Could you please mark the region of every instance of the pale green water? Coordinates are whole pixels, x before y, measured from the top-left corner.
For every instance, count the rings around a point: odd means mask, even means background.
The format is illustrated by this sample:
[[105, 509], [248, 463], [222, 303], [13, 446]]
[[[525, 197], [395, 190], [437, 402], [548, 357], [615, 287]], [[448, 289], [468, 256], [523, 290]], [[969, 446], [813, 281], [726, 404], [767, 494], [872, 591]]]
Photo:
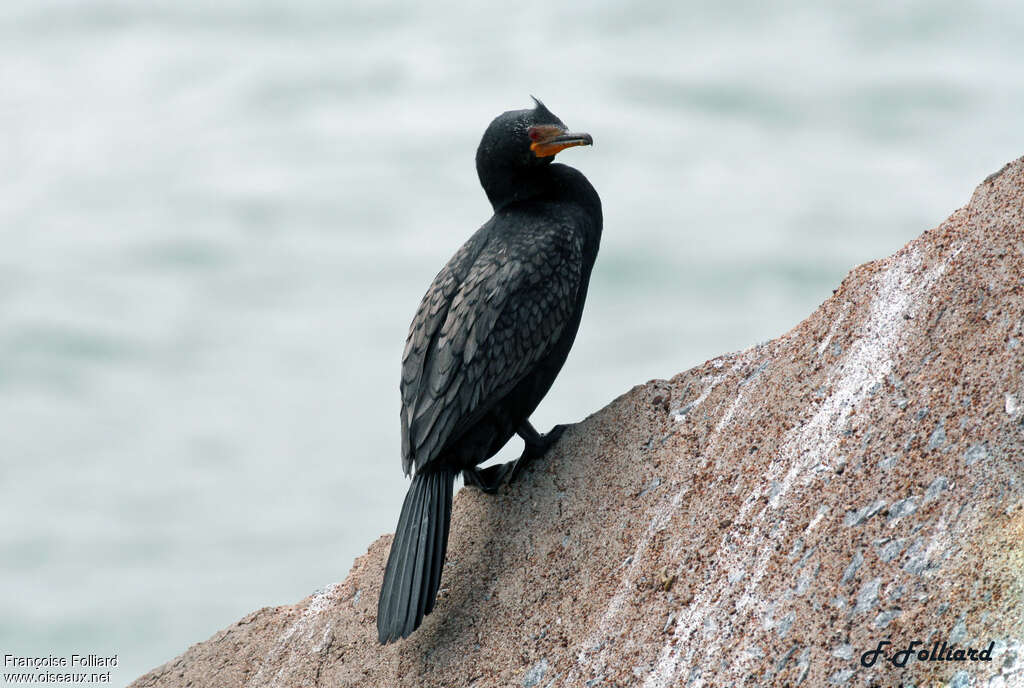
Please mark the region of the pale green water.
[[258, 607], [294, 601], [346, 574], [352, 559], [394, 524], [405, 488], [398, 461], [398, 364], [409, 320], [426, 285], [450, 254], [490, 214], [472, 165], [476, 142], [490, 118], [537, 95], [570, 126], [592, 132], [597, 145], [561, 156], [588, 174], [605, 201], [605, 235], [580, 336], [563, 374], [535, 418], [538, 427], [580, 419], [637, 383], [677, 373], [708, 358], [777, 336], [811, 312], [855, 265], [890, 253], [964, 203], [978, 181], [1024, 150], [1024, 3], [785, 3], [769, 10], [760, 3], [508, 3], [498, 8], [404, 3], [13, 1], [0, 8], [0, 420], [0, 654], [119, 653], [114, 683], [124, 683]]

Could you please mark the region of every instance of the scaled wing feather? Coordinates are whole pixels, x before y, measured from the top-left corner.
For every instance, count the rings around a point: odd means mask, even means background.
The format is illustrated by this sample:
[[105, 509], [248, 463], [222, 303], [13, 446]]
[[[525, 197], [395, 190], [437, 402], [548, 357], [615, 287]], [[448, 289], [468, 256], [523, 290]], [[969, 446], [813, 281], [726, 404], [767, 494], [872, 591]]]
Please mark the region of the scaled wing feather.
[[557, 231], [538, 227], [532, 236], [516, 237], [523, 242], [510, 247], [498, 238], [469, 249], [472, 238], [436, 278], [416, 314], [407, 343], [402, 376], [403, 466], [408, 473], [414, 465], [419, 471], [532, 370], [550, 352], [573, 317], [581, 281], [582, 243], [572, 230]]

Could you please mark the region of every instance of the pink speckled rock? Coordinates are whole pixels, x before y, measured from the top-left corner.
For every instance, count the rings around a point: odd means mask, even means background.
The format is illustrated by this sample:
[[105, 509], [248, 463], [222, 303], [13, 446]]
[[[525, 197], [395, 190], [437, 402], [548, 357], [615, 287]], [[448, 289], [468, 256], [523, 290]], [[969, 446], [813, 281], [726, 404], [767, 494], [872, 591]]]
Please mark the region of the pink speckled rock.
[[[524, 479], [494, 498], [465, 489], [455, 499], [451, 541], [438, 606], [410, 639], [382, 648], [376, 642], [375, 609], [390, 536], [382, 537], [356, 562], [346, 580], [296, 605], [257, 611], [136, 681], [133, 686], [453, 686], [592, 686], [887, 685], [1024, 686], [1024, 157], [983, 182], [967, 206], [890, 257], [855, 269], [818, 311], [781, 338], [741, 353], [723, 356], [673, 378], [636, 387], [575, 427]], [[937, 655], [942, 647], [991, 651], [991, 661], [923, 661], [915, 655], [902, 668], [883, 658], [865, 667], [861, 657], [887, 639], [889, 655], [910, 645]]]

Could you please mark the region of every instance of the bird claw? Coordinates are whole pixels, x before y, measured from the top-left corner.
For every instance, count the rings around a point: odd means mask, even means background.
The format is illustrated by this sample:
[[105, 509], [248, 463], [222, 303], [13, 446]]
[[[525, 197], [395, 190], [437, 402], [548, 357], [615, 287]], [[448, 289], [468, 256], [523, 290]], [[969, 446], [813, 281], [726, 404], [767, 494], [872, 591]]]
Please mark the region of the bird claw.
[[568, 427], [567, 425], [561, 424], [555, 426], [547, 433], [541, 436], [543, 441], [544, 442], [540, 445], [538, 458], [548, 451], [548, 449], [557, 442]]
[[506, 481], [513, 468], [513, 461], [481, 469], [466, 469], [461, 473], [465, 484], [475, 487], [488, 494], [495, 494]]
[[545, 455], [552, 445], [556, 443], [568, 426], [564, 425], [556, 425], [547, 433], [543, 435], [534, 434], [528, 441], [524, 437], [525, 447], [520, 457], [513, 461], [481, 469], [466, 469], [461, 473], [465, 484], [476, 488], [488, 494], [495, 494], [503, 484], [509, 484], [513, 482], [527, 465]]
[[508, 483], [513, 482], [526, 466], [545, 455], [552, 445], [556, 443], [568, 426], [559, 424], [553, 427], [548, 433], [536, 436], [535, 442], [527, 441], [522, 454], [514, 463], [508, 477]]

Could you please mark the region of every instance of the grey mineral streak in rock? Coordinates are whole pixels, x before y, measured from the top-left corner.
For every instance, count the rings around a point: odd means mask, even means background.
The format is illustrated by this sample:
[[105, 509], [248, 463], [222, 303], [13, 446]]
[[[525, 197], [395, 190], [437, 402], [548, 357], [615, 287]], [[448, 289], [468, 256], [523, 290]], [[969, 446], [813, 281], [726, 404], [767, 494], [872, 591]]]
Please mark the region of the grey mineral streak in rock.
[[879, 467], [883, 470], [888, 471], [898, 462], [899, 458], [899, 454], [896, 454], [887, 456], [879, 461]]
[[1005, 396], [1005, 400], [1004, 409], [1006, 413], [1011, 416], [1016, 416], [1020, 408], [1020, 404], [1016, 394], [1007, 393]]
[[949, 684], [949, 688], [970, 688], [972, 685], [972, 678], [970, 673], [965, 670], [959, 670], [954, 676]]
[[804, 546], [804, 541], [802, 537], [796, 539], [789, 553], [788, 557], [790, 561], [796, 560], [797, 555], [798, 557], [803, 550]]
[[792, 626], [795, 619], [795, 612], [791, 612], [779, 621], [777, 628], [777, 632], [780, 638], [784, 638]]
[[763, 371], [768, 367], [770, 361], [764, 361], [751, 372], [743, 378], [740, 382], [741, 386], [749, 384], [752, 381]]
[[891, 610], [889, 611], [879, 613], [875, 618], [872, 625], [876, 628], [880, 629], [885, 629], [890, 623], [894, 619], [901, 615], [901, 610]]
[[967, 632], [964, 618], [962, 616], [953, 627], [950, 633], [949, 640], [949, 645], [959, 644], [966, 638]]
[[548, 662], [546, 658], [543, 658], [527, 671], [522, 680], [522, 686], [525, 688], [532, 688], [540, 683], [548, 669]]
[[638, 497], [642, 497], [659, 487], [662, 483], [662, 479], [659, 477], [657, 477], [649, 483], [646, 487], [639, 492]]
[[933, 480], [927, 489], [924, 498], [923, 503], [926, 504], [937, 499], [941, 496], [941, 493], [947, 489], [949, 482], [945, 476], [939, 476]]
[[864, 583], [861, 588], [857, 596], [857, 601], [854, 609], [854, 613], [862, 613], [870, 610], [877, 603], [879, 590], [881, 583], [881, 578], [875, 578]]
[[864, 558], [862, 552], [858, 549], [850, 563], [845, 569], [841, 580], [841, 584], [846, 584], [852, 581], [857, 572], [864, 562]]
[[878, 546], [877, 553], [880, 560], [884, 562], [890, 562], [898, 556], [905, 546], [906, 539], [898, 539], [886, 542]]
[[965, 465], [969, 466], [988, 458], [988, 451], [987, 446], [983, 443], [979, 443], [970, 446], [964, 454]]
[[884, 509], [887, 503], [887, 500], [876, 500], [876, 501], [856, 511], [848, 512], [844, 518], [844, 524], [848, 527], [854, 527], [860, 525]]
[[843, 669], [833, 674], [829, 679], [829, 683], [835, 685], [846, 685], [854, 675], [854, 669]]
[[679, 422], [685, 420], [690, 411], [697, 405], [697, 401], [692, 401], [677, 409], [672, 411], [671, 415], [674, 421]]
[[799, 647], [798, 645], [793, 645], [778, 661], [775, 666], [775, 674], [781, 671], [785, 668], [792, 656]]
[[798, 685], [802, 684], [809, 672], [811, 649], [810, 647], [806, 647], [801, 653], [798, 658], [797, 665], [799, 672], [796, 683]]
[[915, 443], [917, 441], [918, 435], [917, 433], [910, 433], [907, 437], [904, 443], [903, 447], [904, 451], [910, 451], [912, 447]]
[[908, 516], [914, 513], [918, 507], [918, 497], [910, 497], [893, 503], [889, 510], [888, 519], [890, 521]]
[[917, 575], [923, 572], [927, 565], [928, 560], [924, 540], [919, 538], [907, 549], [907, 560], [903, 568], [906, 572]]
[[814, 569], [803, 572], [798, 579], [796, 586], [794, 588], [794, 595], [799, 596], [803, 596], [808, 590], [811, 584], [817, 577], [821, 567], [814, 567]]
[[932, 433], [929, 439], [928, 448], [929, 451], [934, 451], [939, 449], [946, 443], [946, 435], [943, 421], [940, 421]]
[[805, 551], [800, 560], [794, 567], [794, 572], [800, 571], [807, 563], [810, 559], [815, 553], [817, 549], [817, 545]]
[[852, 646], [849, 643], [836, 646], [831, 653], [834, 656], [841, 659], [848, 660], [852, 659], [854, 650]]

